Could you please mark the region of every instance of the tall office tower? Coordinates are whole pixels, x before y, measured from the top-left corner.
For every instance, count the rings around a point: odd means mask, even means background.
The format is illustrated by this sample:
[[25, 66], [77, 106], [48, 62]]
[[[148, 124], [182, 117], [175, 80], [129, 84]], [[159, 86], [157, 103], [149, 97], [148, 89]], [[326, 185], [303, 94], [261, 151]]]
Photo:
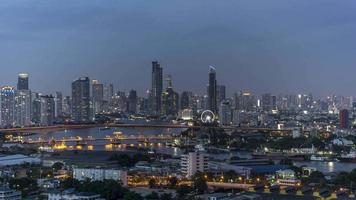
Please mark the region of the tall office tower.
[[182, 92], [180, 100], [180, 106], [181, 110], [187, 109], [191, 108], [192, 105], [190, 104], [192, 104], [191, 99], [192, 101], [192, 96], [193, 96], [191, 92], [185, 91], [183, 92]]
[[163, 70], [159, 63], [157, 61], [153, 61], [152, 64], [152, 86], [151, 90], [152, 100], [151, 110], [153, 115], [160, 115], [161, 111], [161, 105], [162, 107], [161, 101], [161, 97], [163, 89], [163, 80], [162, 76]]
[[114, 91], [114, 87], [113, 84], [109, 83], [111, 84], [104, 84], [103, 99], [102, 106], [102, 110], [103, 110], [107, 111], [112, 112], [113, 106], [113, 99], [115, 95]]
[[53, 125], [55, 121], [55, 104], [54, 97], [51, 95], [43, 95], [45, 96], [40, 96], [40, 114], [41, 112], [40, 123], [41, 125], [46, 126]]
[[166, 80], [167, 82], [168, 87], [166, 88], [165, 92], [162, 93], [162, 103], [161, 114], [167, 116], [176, 116], [178, 115], [179, 107], [179, 95], [173, 89], [172, 85], [172, 81], [171, 76], [168, 76]]
[[136, 114], [137, 113], [137, 109], [138, 101], [137, 92], [135, 90], [131, 90], [129, 93], [128, 99], [127, 110], [128, 112], [132, 114]]
[[104, 94], [104, 85], [98, 82], [100, 81], [97, 80], [93, 80], [92, 83], [92, 90], [93, 108], [95, 113], [99, 113], [103, 112], [103, 108]]
[[15, 100], [14, 117], [15, 125], [18, 126], [22, 127], [25, 126], [29, 126], [31, 123], [31, 113], [32, 101], [31, 97], [32, 95], [30, 90], [18, 90], [16, 91], [15, 92]]
[[72, 118], [74, 122], [81, 123], [91, 122], [90, 101], [90, 81], [88, 77], [82, 77], [72, 82]]
[[272, 95], [268, 93], [264, 94], [263, 93], [261, 102], [262, 104], [262, 110], [267, 112], [272, 110]]
[[231, 125], [232, 121], [232, 112], [231, 103], [228, 101], [223, 101], [220, 105], [219, 114], [220, 124], [223, 125], [227, 125], [225, 126]]
[[226, 100], [226, 86], [224, 85], [218, 85], [217, 88], [217, 104], [219, 105]]
[[215, 113], [217, 113], [217, 85], [216, 74], [216, 70], [215, 68], [211, 66], [209, 72], [209, 77], [208, 94], [208, 109]]
[[0, 91], [0, 104], [1, 104], [0, 108], [1, 108], [0, 112], [0, 116], [1, 126], [4, 127], [12, 127], [14, 124], [14, 117], [15, 95], [15, 91], [14, 87], [8, 86], [4, 86], [6, 87], [2, 87]]
[[66, 116], [70, 116], [71, 114], [72, 103], [71, 98], [70, 96], [66, 96], [63, 100], [63, 114]]
[[41, 113], [40, 106], [41, 108], [40, 94], [36, 92], [32, 92], [31, 95], [31, 102], [32, 100], [31, 107], [31, 121], [34, 123], [38, 125], [40, 124]]
[[61, 92], [56, 92], [55, 101], [55, 117], [57, 118], [62, 116], [63, 114], [63, 96]]
[[339, 127], [342, 129], [348, 129], [349, 127], [349, 111], [347, 109], [343, 109], [339, 111]]
[[125, 112], [127, 111], [127, 98], [125, 92], [119, 91], [113, 96], [112, 108], [112, 112], [114, 113]]
[[29, 90], [29, 75], [25, 73], [20, 73], [18, 76], [17, 90]]

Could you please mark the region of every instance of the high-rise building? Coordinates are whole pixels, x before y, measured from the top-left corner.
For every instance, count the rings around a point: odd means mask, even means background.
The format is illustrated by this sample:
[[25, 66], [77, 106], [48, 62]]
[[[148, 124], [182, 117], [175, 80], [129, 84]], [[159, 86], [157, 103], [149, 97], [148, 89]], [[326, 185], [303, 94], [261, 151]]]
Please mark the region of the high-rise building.
[[96, 113], [101, 113], [103, 110], [104, 91], [104, 85], [98, 82], [100, 81], [96, 80], [93, 80], [92, 83], [92, 95], [94, 111]]
[[55, 121], [55, 104], [54, 97], [51, 95], [42, 95], [44, 96], [40, 96], [40, 114], [41, 112], [40, 123], [41, 125], [46, 126], [53, 125]]
[[232, 121], [232, 110], [231, 105], [229, 101], [223, 101], [220, 105], [219, 114], [220, 124], [223, 125], [231, 125]]
[[343, 109], [339, 111], [339, 127], [342, 129], [348, 129], [349, 127], [349, 111], [347, 109]]
[[63, 113], [65, 116], [69, 116], [71, 115], [72, 103], [71, 103], [72, 101], [70, 96], [66, 96], [63, 100]]
[[191, 106], [191, 102], [192, 96], [193, 96], [191, 92], [183, 91], [185, 92], [182, 92], [180, 100], [180, 109], [182, 110], [191, 108], [192, 104]]
[[263, 94], [262, 97], [262, 102], [261, 100], [262, 106], [262, 110], [267, 112], [272, 110], [272, 106], [273, 108], [272, 103], [273, 105], [272, 100], [272, 95], [269, 93], [265, 93], [267, 94]]
[[190, 177], [194, 176], [197, 172], [203, 172], [201, 173], [208, 171], [208, 165], [209, 157], [205, 154], [201, 152], [189, 152], [189, 153], [181, 155], [181, 160], [180, 164], [181, 166], [181, 170], [182, 174], [189, 178]]
[[26, 73], [20, 73], [18, 76], [17, 90], [29, 90], [29, 75]]
[[226, 99], [226, 86], [224, 85], [218, 85], [217, 88], [217, 102], [219, 106], [223, 101], [227, 100]]
[[41, 103], [40, 94], [35, 92], [32, 92], [31, 95], [32, 104], [31, 105], [31, 121], [36, 124], [38, 125], [40, 124], [41, 116]]
[[31, 97], [32, 95], [30, 90], [17, 90], [15, 93], [15, 100], [14, 117], [15, 125], [18, 126], [22, 127], [25, 126], [29, 126], [31, 123], [31, 113], [32, 101]]
[[56, 92], [55, 101], [55, 117], [57, 118], [62, 116], [63, 114], [63, 96], [61, 92]]
[[215, 113], [217, 113], [218, 109], [217, 108], [217, 85], [216, 74], [216, 70], [215, 68], [211, 66], [209, 72], [209, 77], [208, 94], [208, 109]]
[[1, 126], [4, 127], [12, 127], [14, 124], [14, 118], [15, 98], [15, 91], [14, 87], [8, 86], [4, 86], [6, 87], [1, 88], [0, 93], [0, 102], [1, 106], [0, 115]]
[[91, 121], [90, 102], [90, 81], [88, 77], [82, 77], [72, 82], [72, 118], [74, 122], [81, 123], [85, 123]]
[[162, 93], [162, 103], [161, 114], [167, 116], [176, 116], [178, 115], [179, 107], [179, 95], [173, 89], [172, 85], [172, 81], [171, 76], [168, 76], [166, 80], [167, 80], [168, 86], [166, 89], [166, 91]]
[[137, 113], [137, 109], [138, 101], [137, 92], [135, 90], [131, 90], [129, 93], [127, 104], [127, 111], [132, 114], [136, 114]]
[[161, 97], [163, 89], [163, 77], [162, 79], [163, 74], [163, 70], [158, 61], [153, 61], [152, 64], [152, 79], [151, 98], [152, 98], [151, 101], [152, 105], [151, 106], [151, 111], [153, 115], [160, 115], [161, 111], [161, 105], [162, 107], [161, 101]]

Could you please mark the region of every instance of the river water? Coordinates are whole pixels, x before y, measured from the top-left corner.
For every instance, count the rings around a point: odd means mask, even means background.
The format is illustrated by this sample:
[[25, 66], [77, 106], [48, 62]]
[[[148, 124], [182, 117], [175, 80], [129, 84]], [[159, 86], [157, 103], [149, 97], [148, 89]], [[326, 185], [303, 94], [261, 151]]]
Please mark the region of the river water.
[[[89, 138], [87, 137], [98, 138], [104, 138], [107, 136], [113, 136], [113, 132], [122, 132], [126, 136], [135, 136], [139, 135], [152, 136], [159, 135], [178, 134], [185, 129], [171, 129], [167, 128], [151, 129], [129, 128], [112, 128], [108, 129], [92, 128], [89, 129], [78, 129], [74, 130], [58, 131], [45, 134], [38, 134], [27, 136], [33, 140], [38, 140], [39, 138], [47, 140], [54, 139], [60, 139], [74, 137]], [[305, 161], [307, 162], [295, 162], [295, 166], [302, 166], [315, 167], [319, 171], [324, 173], [345, 171], [349, 172], [356, 168], [356, 163], [327, 162]], [[126, 150], [121, 146], [111, 146], [107, 144], [110, 142], [103, 140], [99, 140], [97, 141], [88, 141], [88, 146], [84, 146], [83, 149], [93, 150], [122, 151]], [[174, 156], [179, 156], [182, 152], [179, 148], [167, 147], [163, 144], [159, 145], [160, 146], [155, 145], [147, 148], [155, 149], [154, 150], [160, 153], [166, 153], [170, 154]], [[230, 154], [214, 154], [210, 156], [212, 156], [215, 158], [226, 159], [232, 155]], [[249, 153], [237, 153], [236, 155], [240, 157], [249, 157]], [[74, 143], [69, 143], [68, 146], [77, 145]], [[129, 143], [133, 143], [132, 141]]]

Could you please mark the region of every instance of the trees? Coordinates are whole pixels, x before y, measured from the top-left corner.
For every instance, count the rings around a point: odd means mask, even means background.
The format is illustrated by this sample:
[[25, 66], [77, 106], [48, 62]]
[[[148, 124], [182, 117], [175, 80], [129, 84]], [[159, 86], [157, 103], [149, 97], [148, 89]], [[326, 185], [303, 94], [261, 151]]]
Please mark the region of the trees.
[[350, 174], [346, 172], [341, 172], [336, 176], [335, 180], [335, 184], [342, 187], [349, 187], [352, 180]]
[[94, 181], [92, 182], [89, 180], [84, 181], [80, 182], [74, 179], [70, 178], [61, 182], [61, 187], [64, 189], [75, 188], [77, 191], [82, 192], [91, 192], [99, 194], [104, 198], [108, 200], [114, 200], [118, 199], [123, 198], [124, 195], [128, 190], [122, 187], [120, 183], [116, 181], [112, 180], [98, 181]]
[[152, 193], [146, 196], [145, 199], [148, 200], [159, 200], [160, 198], [158, 193], [154, 192], [152, 192]]
[[195, 192], [199, 194], [202, 194], [206, 192], [208, 188], [206, 180], [204, 179], [204, 175], [201, 173], [197, 173], [197, 174], [193, 176], [192, 181], [193, 179], [193, 187]]
[[137, 162], [142, 161], [150, 161], [150, 160], [149, 156], [145, 154], [137, 153], [131, 156], [127, 154], [122, 153], [120, 154], [114, 154], [110, 156], [109, 160], [111, 161], [115, 161], [117, 162], [119, 166], [124, 167], [133, 167]]
[[175, 177], [170, 177], [168, 181], [169, 181], [169, 188], [173, 188], [172, 189], [176, 187], [178, 183], [178, 179]]
[[135, 192], [130, 191], [125, 194], [123, 199], [126, 200], [143, 200], [143, 197], [142, 196]]
[[57, 162], [53, 164], [52, 167], [55, 171], [61, 170], [63, 168], [64, 164], [60, 162]]
[[22, 192], [23, 196], [27, 196], [28, 194], [37, 190], [38, 190], [38, 187], [37, 182], [35, 179], [31, 179], [31, 178], [26, 177], [24, 178], [15, 179], [11, 179], [10, 178], [9, 183], [10, 188], [14, 189], [19, 190]]
[[148, 181], [150, 182], [148, 183], [150, 188], [155, 188], [156, 186], [156, 180], [152, 178]]
[[325, 178], [324, 174], [323, 173], [318, 171], [314, 171], [314, 173], [313, 171], [307, 180], [308, 183], [317, 183], [321, 185], [324, 185], [326, 181]]
[[160, 200], [173, 200], [173, 198], [172, 194], [166, 193], [165, 193], [160, 196]]
[[192, 192], [192, 188], [186, 185], [182, 185], [178, 187], [176, 191], [177, 193], [177, 199], [182, 200], [186, 199], [187, 195]]

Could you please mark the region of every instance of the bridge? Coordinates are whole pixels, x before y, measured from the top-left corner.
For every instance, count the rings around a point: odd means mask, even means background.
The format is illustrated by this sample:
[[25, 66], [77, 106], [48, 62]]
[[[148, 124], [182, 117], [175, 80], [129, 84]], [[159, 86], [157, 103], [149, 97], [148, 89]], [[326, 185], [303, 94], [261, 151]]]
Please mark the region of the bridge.
[[156, 141], [154, 142], [160, 141], [160, 142], [172, 140], [173, 137], [169, 135], [150, 136], [146, 136], [138, 135], [139, 136], [134, 136], [114, 137], [109, 137], [99, 138], [89, 137], [85, 138], [79, 137], [72, 137], [57, 139], [43, 139], [33, 140], [29, 139], [20, 141], [25, 144], [33, 144], [54, 143], [58, 143], [75, 142], [79, 143], [83, 142], [96, 141], [100, 141], [100, 140], [113, 142], [116, 141], [134, 141], [145, 142], [149, 142]]
[[266, 133], [266, 132], [270, 133], [272, 132], [286, 134], [291, 134], [292, 130], [290, 129], [283, 129], [263, 128], [245, 127], [223, 126], [219, 127], [199, 126], [193, 126], [181, 124], [158, 124], [160, 125], [152, 124], [82, 124], [80, 125], [57, 125], [53, 126], [33, 127], [12, 128], [4, 129], [0, 129], [0, 133], [28, 133], [41, 134], [53, 132], [58, 131], [70, 130], [79, 129], [83, 129], [103, 127], [112, 128], [124, 128], [147, 129], [159, 129], [163, 128], [178, 129], [186, 129], [191, 128], [195, 129], [200, 128], [214, 128], [227, 130], [231, 132], [237, 131], [238, 132], [262, 132]]

